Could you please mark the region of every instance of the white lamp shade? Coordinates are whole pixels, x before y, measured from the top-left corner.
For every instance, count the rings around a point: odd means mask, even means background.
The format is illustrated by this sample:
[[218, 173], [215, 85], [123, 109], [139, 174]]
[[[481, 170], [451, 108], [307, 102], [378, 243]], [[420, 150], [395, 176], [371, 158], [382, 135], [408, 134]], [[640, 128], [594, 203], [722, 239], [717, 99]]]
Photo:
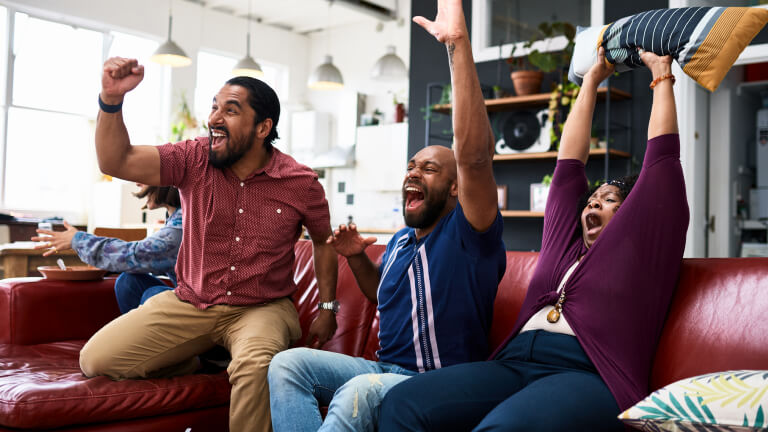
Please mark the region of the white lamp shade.
[[343, 79], [340, 72], [332, 63], [332, 56], [326, 56], [323, 64], [320, 65], [311, 75], [308, 81], [308, 88], [316, 90], [331, 90], [343, 88]]
[[387, 46], [387, 53], [376, 62], [372, 70], [371, 75], [373, 79], [384, 81], [398, 81], [408, 79], [408, 71], [404, 63], [395, 53], [395, 46]]
[[256, 78], [260, 78], [264, 76], [264, 74], [259, 64], [249, 55], [240, 60], [234, 67], [232, 73], [236, 76], [246, 76]]
[[174, 67], [181, 67], [190, 65], [192, 61], [180, 47], [171, 39], [172, 21], [172, 16], [169, 14], [168, 27], [168, 38], [165, 43], [164, 43], [158, 47], [150, 58], [150, 60], [157, 63]]

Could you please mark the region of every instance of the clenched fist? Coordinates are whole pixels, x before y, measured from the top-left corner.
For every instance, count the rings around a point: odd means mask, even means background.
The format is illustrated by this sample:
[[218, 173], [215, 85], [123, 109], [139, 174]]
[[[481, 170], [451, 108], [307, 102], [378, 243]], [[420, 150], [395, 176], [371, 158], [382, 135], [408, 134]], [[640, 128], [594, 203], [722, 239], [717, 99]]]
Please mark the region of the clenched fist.
[[144, 67], [138, 64], [138, 60], [118, 57], [112, 57], [105, 62], [103, 69], [101, 99], [106, 103], [115, 105], [121, 103], [125, 94], [133, 89], [142, 81], [144, 74]]

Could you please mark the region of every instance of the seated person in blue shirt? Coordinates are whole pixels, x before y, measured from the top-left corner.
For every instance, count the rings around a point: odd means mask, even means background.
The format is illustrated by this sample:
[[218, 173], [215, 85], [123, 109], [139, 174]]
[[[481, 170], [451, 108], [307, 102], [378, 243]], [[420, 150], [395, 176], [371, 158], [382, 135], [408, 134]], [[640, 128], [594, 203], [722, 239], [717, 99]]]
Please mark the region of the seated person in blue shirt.
[[[453, 58], [453, 51], [448, 49], [452, 77], [455, 150], [440, 146], [425, 147], [409, 160], [402, 188], [404, 217], [407, 227], [397, 232], [387, 246], [381, 265], [374, 264], [363, 251], [377, 239], [360, 237], [354, 225], [341, 225], [328, 240], [340, 255], [345, 256], [363, 294], [378, 306], [380, 322], [378, 362], [336, 353], [305, 348], [296, 348], [279, 353], [272, 359], [268, 374], [272, 420], [274, 431], [372, 431], [376, 427], [380, 401], [390, 388], [416, 374], [455, 364], [486, 359], [495, 295], [506, 266], [505, 248], [502, 240], [503, 222], [498, 209], [497, 190], [492, 170], [493, 138], [472, 57]], [[330, 406], [324, 422], [318, 409], [319, 404]], [[318, 306], [335, 310], [340, 306], [329, 302]]]
[[142, 186], [141, 190], [134, 195], [140, 198], [148, 198], [144, 208], [152, 210], [163, 207], [168, 211], [165, 226], [150, 236], [140, 241], [127, 242], [116, 238], [101, 237], [78, 230], [64, 221], [65, 231], [36, 230], [40, 234], [46, 234], [51, 237], [31, 237], [33, 241], [46, 242], [34, 247], [50, 249], [42, 255], [48, 256], [62, 250], [74, 249], [83, 262], [110, 272], [123, 272], [115, 282], [115, 292], [120, 312], [125, 313], [137, 307], [154, 295], [169, 289], [174, 289], [150, 274], [168, 276], [175, 287], [176, 281], [175, 267], [182, 238], [182, 217], [181, 204], [178, 190], [172, 187]]

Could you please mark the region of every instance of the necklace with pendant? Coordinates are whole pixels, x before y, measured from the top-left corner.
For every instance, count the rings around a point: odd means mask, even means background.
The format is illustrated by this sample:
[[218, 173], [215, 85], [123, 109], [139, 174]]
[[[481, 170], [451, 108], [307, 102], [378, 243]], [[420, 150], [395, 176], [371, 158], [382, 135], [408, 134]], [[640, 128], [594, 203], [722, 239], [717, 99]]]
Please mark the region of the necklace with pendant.
[[565, 301], [566, 296], [565, 295], [565, 288], [561, 292], [558, 300], [551, 311], [547, 315], [547, 321], [554, 324], [559, 321], [561, 314], [562, 310], [562, 306]]

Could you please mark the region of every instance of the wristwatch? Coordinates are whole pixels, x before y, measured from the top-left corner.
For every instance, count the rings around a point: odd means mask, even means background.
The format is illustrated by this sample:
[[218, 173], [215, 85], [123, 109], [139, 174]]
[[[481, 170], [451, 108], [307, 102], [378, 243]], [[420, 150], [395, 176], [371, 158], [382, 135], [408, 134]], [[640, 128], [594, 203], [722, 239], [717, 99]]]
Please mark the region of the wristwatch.
[[340, 304], [338, 300], [332, 300], [334, 301], [326, 302], [319, 302], [318, 305], [318, 309], [327, 310], [331, 310], [334, 314], [338, 313], [339, 307], [340, 309]]

